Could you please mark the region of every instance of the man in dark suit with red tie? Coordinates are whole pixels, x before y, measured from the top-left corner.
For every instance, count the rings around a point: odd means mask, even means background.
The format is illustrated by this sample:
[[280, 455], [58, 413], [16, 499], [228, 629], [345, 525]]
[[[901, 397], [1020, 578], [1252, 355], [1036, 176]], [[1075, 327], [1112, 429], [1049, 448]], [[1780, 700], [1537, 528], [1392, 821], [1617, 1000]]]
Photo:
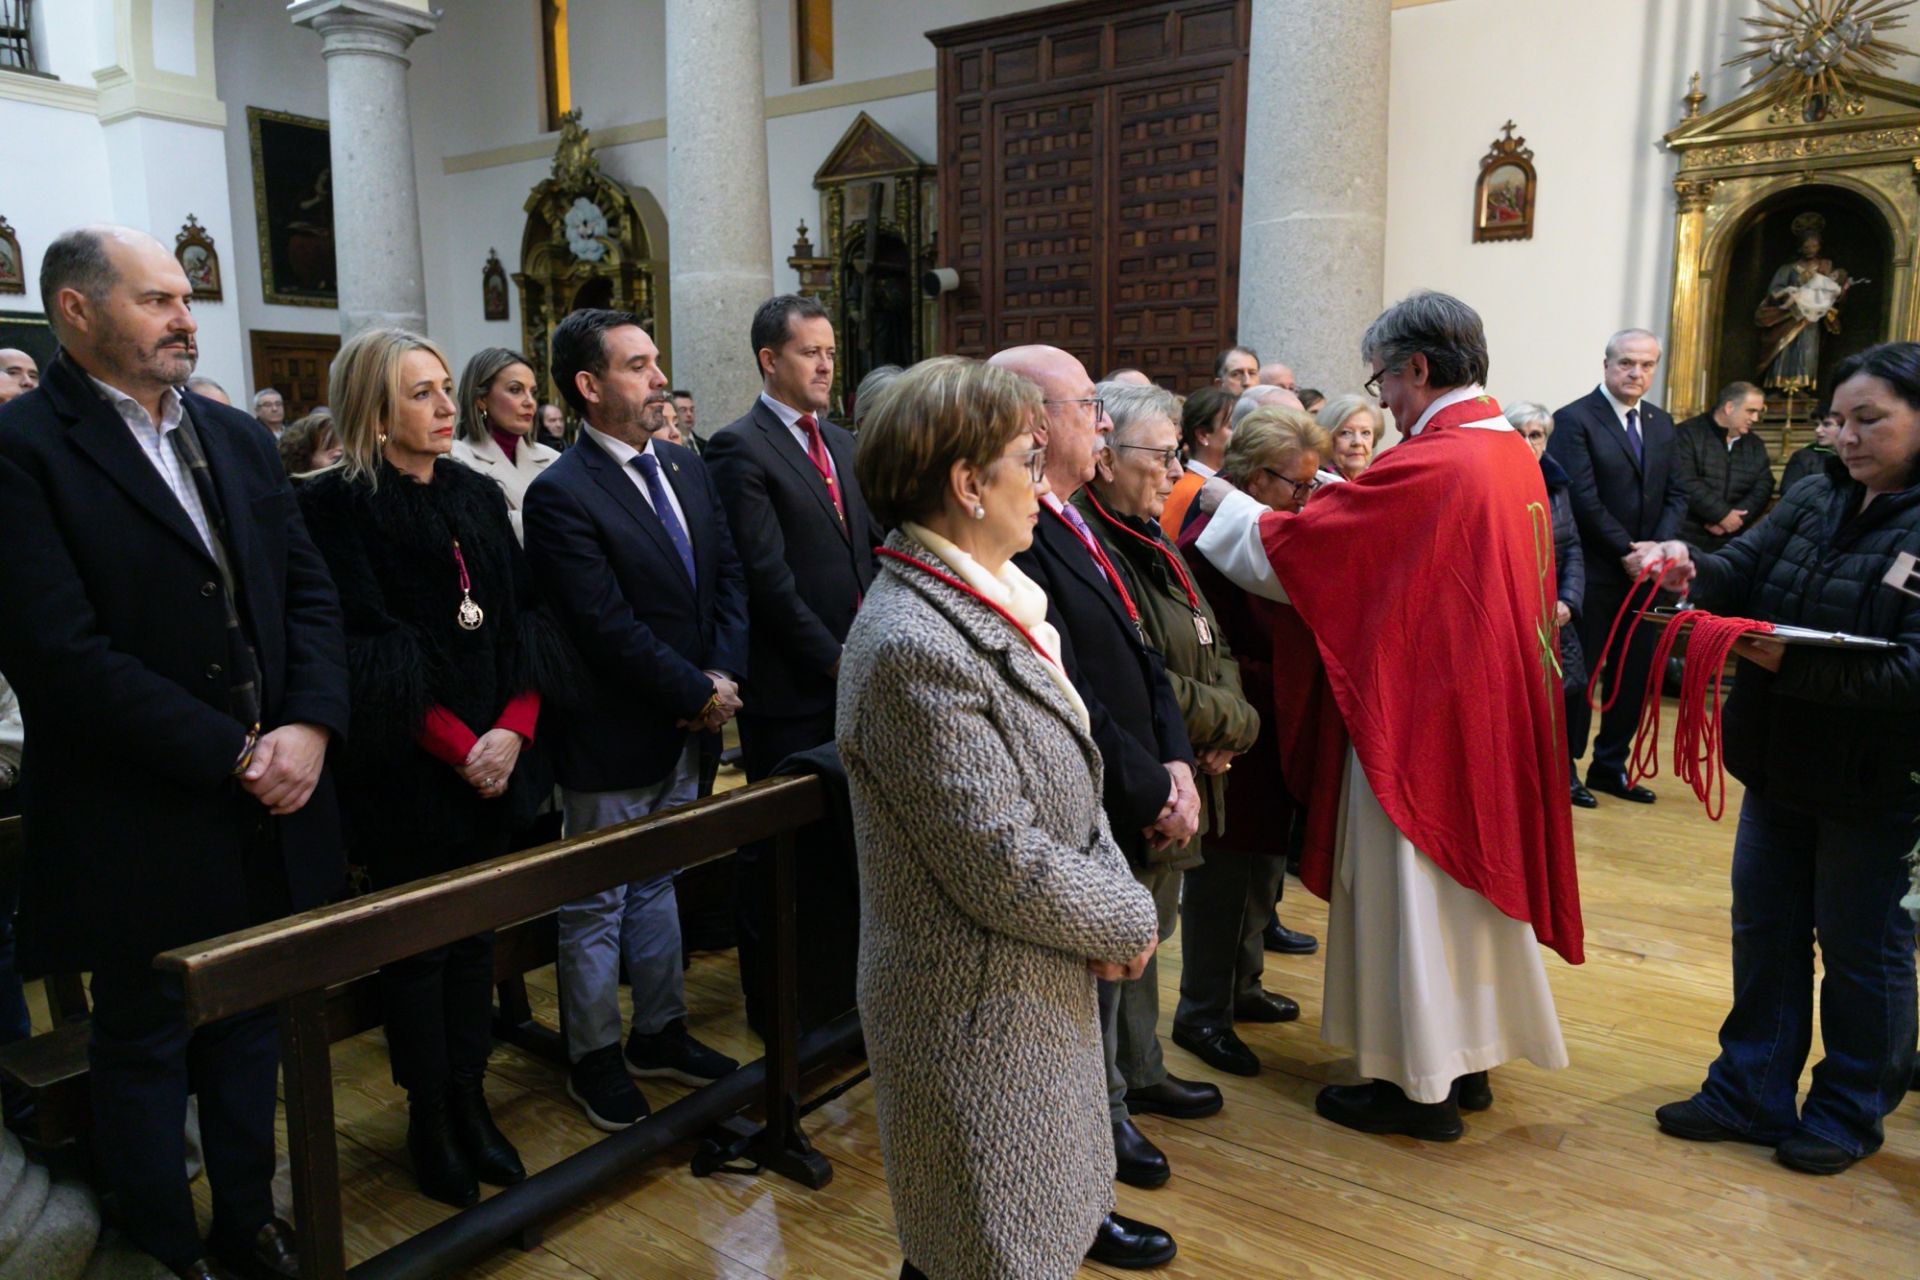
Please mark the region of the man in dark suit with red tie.
[[[1590, 669], [1598, 664], [1607, 634], [1632, 582], [1623, 564], [1634, 543], [1677, 539], [1686, 508], [1687, 494], [1672, 464], [1676, 426], [1663, 408], [1645, 401], [1662, 353], [1657, 337], [1644, 329], [1617, 332], [1607, 343], [1600, 387], [1557, 411], [1547, 450], [1566, 472], [1587, 570], [1586, 599], [1577, 625]], [[1574, 804], [1594, 808], [1593, 790], [1644, 805], [1655, 801], [1651, 789], [1630, 785], [1626, 770], [1652, 656], [1652, 628], [1641, 626], [1633, 636], [1622, 663], [1617, 653], [1607, 660], [1607, 692], [1621, 690], [1612, 708], [1603, 715], [1584, 787], [1575, 771], [1570, 782]], [[1577, 763], [1587, 744], [1591, 715], [1584, 689], [1567, 699], [1571, 759]]]
[[[717, 483], [747, 581], [749, 605], [749, 659], [739, 725], [744, 769], [749, 782], [766, 778], [786, 757], [821, 746], [833, 740], [836, 681], [842, 644], [875, 570], [873, 549], [881, 538], [854, 480], [853, 435], [825, 419], [832, 395], [836, 339], [826, 311], [815, 299], [783, 294], [760, 305], [751, 324], [751, 342], [764, 390], [747, 413], [712, 436], [703, 455]], [[738, 923], [742, 978], [751, 1022], [759, 1024], [759, 965], [766, 928], [766, 849], [744, 848], [736, 860]], [[802, 928], [851, 937], [857, 920], [821, 920], [822, 904], [801, 908]]]

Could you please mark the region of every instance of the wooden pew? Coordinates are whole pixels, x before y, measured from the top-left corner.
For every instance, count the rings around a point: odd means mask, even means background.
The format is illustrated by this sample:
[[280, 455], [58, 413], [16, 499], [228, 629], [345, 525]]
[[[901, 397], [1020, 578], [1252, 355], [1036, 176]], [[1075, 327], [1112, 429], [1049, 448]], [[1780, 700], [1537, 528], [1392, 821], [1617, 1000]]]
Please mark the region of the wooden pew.
[[387, 1280], [448, 1274], [577, 1205], [583, 1196], [668, 1147], [713, 1127], [758, 1099], [766, 1121], [746, 1153], [753, 1163], [818, 1188], [831, 1177], [831, 1168], [799, 1128], [802, 1065], [858, 1043], [858, 1021], [850, 1014], [798, 1041], [793, 904], [795, 832], [827, 815], [826, 791], [816, 777], [774, 779], [615, 827], [519, 853], [163, 954], [155, 962], [181, 979], [193, 1026], [252, 1009], [276, 1006], [281, 1021], [289, 1151], [303, 1276], [313, 1280], [338, 1280], [346, 1275], [329, 1048], [333, 1035], [329, 991], [362, 979], [381, 965], [482, 931], [520, 923], [594, 892], [721, 857], [749, 840], [775, 840], [775, 964], [767, 982], [773, 1017], [766, 1057], [664, 1108], [641, 1125], [616, 1133], [354, 1268], [354, 1276]]

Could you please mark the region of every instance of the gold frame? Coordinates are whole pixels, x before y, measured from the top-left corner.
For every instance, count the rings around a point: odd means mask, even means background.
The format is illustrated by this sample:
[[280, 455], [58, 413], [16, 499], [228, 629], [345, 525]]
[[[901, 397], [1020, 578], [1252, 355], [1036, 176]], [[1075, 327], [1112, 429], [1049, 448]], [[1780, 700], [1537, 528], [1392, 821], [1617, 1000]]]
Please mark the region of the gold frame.
[[1913, 258], [1920, 239], [1920, 87], [1876, 76], [1860, 76], [1852, 82], [1862, 104], [1860, 111], [1811, 119], [1818, 111], [1799, 112], [1801, 119], [1781, 123], [1776, 95], [1768, 88], [1751, 92], [1710, 113], [1699, 113], [1705, 99], [1696, 86], [1686, 98], [1688, 115], [1663, 140], [1678, 155], [1672, 299], [1668, 351], [1667, 408], [1679, 419], [1703, 411], [1714, 389], [1707, 385], [1721, 340], [1721, 289], [1735, 241], [1753, 210], [1778, 192], [1815, 181], [1860, 194], [1886, 221], [1893, 242], [1893, 270], [1886, 285], [1891, 303], [1885, 340], [1920, 340], [1920, 277]]
[[[176, 236], [175, 258], [193, 286], [192, 297], [201, 300], [218, 302], [223, 300], [223, 279], [221, 263], [213, 238], [199, 223], [197, 217], [190, 213], [186, 222]], [[195, 247], [205, 250], [211, 270], [212, 284], [205, 287], [194, 281], [185, 258], [187, 250]]]
[[247, 110], [250, 152], [263, 299], [268, 304], [338, 309], [338, 282], [336, 277], [333, 299], [284, 293], [276, 286], [273, 268], [273, 257], [265, 187], [260, 122], [265, 121], [315, 128], [327, 133], [330, 147], [330, 121], [251, 106]]
[[[1503, 136], [1492, 141], [1488, 153], [1480, 160], [1480, 171], [1475, 185], [1473, 239], [1475, 243], [1531, 239], [1533, 235], [1538, 178], [1532, 161], [1533, 153], [1526, 145], [1526, 138], [1515, 135], [1515, 121], [1509, 120], [1503, 127]], [[1493, 174], [1505, 168], [1517, 168], [1525, 176], [1520, 220], [1510, 223], [1492, 223], [1487, 216], [1488, 182]]]
[[0, 241], [10, 246], [15, 273], [10, 276], [0, 276], [0, 294], [23, 295], [27, 292], [24, 256], [15, 231], [4, 216], [0, 216]]

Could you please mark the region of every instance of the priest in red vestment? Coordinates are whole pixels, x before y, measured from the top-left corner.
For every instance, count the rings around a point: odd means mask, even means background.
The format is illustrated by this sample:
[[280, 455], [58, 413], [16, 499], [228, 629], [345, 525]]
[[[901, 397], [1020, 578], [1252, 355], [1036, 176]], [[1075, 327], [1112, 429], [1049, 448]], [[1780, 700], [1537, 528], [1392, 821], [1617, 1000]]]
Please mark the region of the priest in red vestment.
[[1310, 810], [1335, 817], [1308, 851], [1302, 879], [1330, 903], [1323, 1037], [1354, 1050], [1366, 1084], [1323, 1088], [1316, 1103], [1321, 1116], [1358, 1130], [1448, 1141], [1463, 1133], [1460, 1112], [1492, 1105], [1488, 1069], [1521, 1056], [1550, 1069], [1568, 1063], [1539, 944], [1578, 964], [1582, 950], [1555, 631], [1551, 509], [1537, 463], [1482, 387], [1489, 366], [1482, 323], [1472, 308], [1447, 295], [1422, 291], [1391, 307], [1370, 326], [1361, 346], [1378, 393], [1409, 436], [1351, 483], [1326, 487], [1297, 514], [1276, 511], [1211, 481], [1199, 500], [1215, 514], [1196, 544], [1199, 552], [1244, 589], [1291, 604], [1312, 633], [1349, 747], [1316, 755]]

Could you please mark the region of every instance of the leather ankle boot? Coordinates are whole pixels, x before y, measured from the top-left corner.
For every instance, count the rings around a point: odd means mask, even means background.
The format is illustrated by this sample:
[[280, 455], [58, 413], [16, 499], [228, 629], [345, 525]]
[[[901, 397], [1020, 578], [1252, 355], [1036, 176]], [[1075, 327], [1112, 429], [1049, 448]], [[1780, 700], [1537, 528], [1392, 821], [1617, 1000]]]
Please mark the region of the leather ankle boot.
[[408, 1149], [418, 1186], [426, 1196], [458, 1208], [470, 1206], [478, 1200], [478, 1188], [473, 1168], [454, 1136], [450, 1120], [448, 1087], [443, 1084], [409, 1091]]
[[487, 1106], [483, 1088], [484, 1068], [454, 1068], [448, 1087], [448, 1108], [451, 1128], [456, 1141], [478, 1179], [491, 1185], [510, 1186], [525, 1180], [526, 1172], [516, 1150], [496, 1125]]

